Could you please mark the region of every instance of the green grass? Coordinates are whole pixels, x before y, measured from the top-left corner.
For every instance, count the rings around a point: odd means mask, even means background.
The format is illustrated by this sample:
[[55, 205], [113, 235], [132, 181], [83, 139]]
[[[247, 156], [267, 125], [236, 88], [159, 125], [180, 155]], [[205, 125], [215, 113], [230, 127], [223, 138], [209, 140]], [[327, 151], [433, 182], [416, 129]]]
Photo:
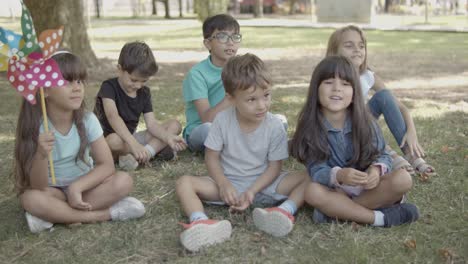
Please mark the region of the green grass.
[[[209, 206], [205, 209], [212, 218], [229, 219], [233, 225], [233, 235], [229, 241], [195, 254], [184, 251], [178, 241], [181, 228], [177, 223], [186, 221], [174, 194], [175, 179], [185, 174], [205, 175], [206, 171], [202, 157], [184, 151], [177, 162], [161, 163], [152, 168], [144, 168], [134, 172], [135, 188], [132, 194], [146, 204], [147, 213], [142, 219], [121, 223], [114, 222], [68, 227], [57, 224], [52, 231], [31, 235], [25, 223], [24, 214], [12, 189], [11, 173], [17, 112], [20, 100], [2, 74], [0, 78], [0, 112], [0, 263], [221, 263], [466, 263], [468, 259], [468, 182], [467, 178], [468, 150], [467, 136], [468, 110], [468, 87], [467, 34], [441, 33], [367, 31], [370, 63], [411, 111], [417, 127], [419, 139], [428, 154], [427, 161], [434, 165], [440, 175], [425, 183], [414, 177], [415, 186], [409, 195], [409, 200], [417, 204], [421, 211], [421, 219], [413, 224], [387, 229], [361, 227], [348, 224], [314, 225], [310, 218], [312, 210], [306, 207], [299, 211], [294, 231], [286, 238], [277, 239], [259, 232], [253, 226], [250, 211], [240, 215], [229, 215], [226, 208]], [[247, 51], [259, 54], [266, 62], [274, 76], [273, 112], [283, 113], [288, 117], [291, 136], [296, 124], [296, 116], [303, 103], [312, 70], [324, 54], [325, 45], [331, 30], [262, 28], [243, 27], [244, 40], [241, 53]], [[189, 51], [206, 56], [206, 51], [202, 50], [199, 25], [173, 23], [169, 25], [152, 21], [130, 20], [134, 23], [104, 21], [90, 30], [97, 56], [110, 50], [117, 52], [125, 41], [139, 38], [155, 45], [157, 58], [160, 51], [172, 52]], [[184, 75], [195, 62], [190, 57], [181, 62], [160, 62], [161, 70], [150, 83], [156, 117], [161, 120], [176, 118], [185, 124], [184, 108], [181, 96], [181, 85]], [[101, 81], [114, 75], [109, 67], [97, 71], [93, 69], [86, 93], [88, 106], [92, 108], [94, 98]], [[285, 166], [291, 170], [304, 169], [297, 163], [290, 159]], [[387, 128], [383, 125], [385, 137], [392, 146], [396, 146]], [[417, 248], [409, 248], [403, 243], [414, 238]], [[446, 258], [438, 251], [448, 249], [452, 257]], [[447, 84], [437, 84], [441, 80], [458, 80]], [[110, 25], [117, 34], [112, 37]], [[104, 60], [109, 65], [117, 62]]]

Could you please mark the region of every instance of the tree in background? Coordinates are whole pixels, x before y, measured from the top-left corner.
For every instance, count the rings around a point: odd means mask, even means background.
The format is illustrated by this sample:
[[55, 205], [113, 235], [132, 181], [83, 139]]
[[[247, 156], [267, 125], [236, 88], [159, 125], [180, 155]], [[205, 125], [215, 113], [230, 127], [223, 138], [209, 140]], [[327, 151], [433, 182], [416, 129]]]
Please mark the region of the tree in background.
[[91, 66], [98, 63], [97, 57], [91, 47], [87, 32], [83, 9], [83, 2], [81, 1], [45, 0], [24, 0], [24, 2], [29, 9], [34, 22], [35, 30], [39, 33], [47, 29], [57, 28], [63, 25], [64, 27], [64, 32], [61, 46], [69, 49], [75, 54], [81, 58], [86, 65]]
[[196, 0], [195, 3], [194, 9], [198, 16], [199, 20], [203, 21], [208, 17], [218, 14], [222, 13], [226, 13], [229, 1], [230, 0]]
[[263, 17], [263, 0], [255, 0], [254, 13], [254, 17]]
[[151, 0], [152, 4], [152, 15], [157, 15], [157, 0]]

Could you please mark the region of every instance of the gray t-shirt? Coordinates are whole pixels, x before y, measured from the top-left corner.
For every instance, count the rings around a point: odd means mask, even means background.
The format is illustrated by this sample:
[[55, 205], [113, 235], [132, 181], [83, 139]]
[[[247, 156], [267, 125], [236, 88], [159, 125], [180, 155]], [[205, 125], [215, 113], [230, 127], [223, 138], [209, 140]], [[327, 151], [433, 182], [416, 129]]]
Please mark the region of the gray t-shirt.
[[234, 107], [230, 107], [217, 114], [215, 118], [205, 143], [206, 147], [215, 151], [220, 151], [220, 161], [226, 177], [244, 177], [255, 178], [261, 175], [267, 168], [269, 161], [283, 160], [288, 158], [287, 141], [287, 135], [281, 120], [268, 112], [264, 120], [255, 131], [248, 133], [243, 133], [240, 128]]

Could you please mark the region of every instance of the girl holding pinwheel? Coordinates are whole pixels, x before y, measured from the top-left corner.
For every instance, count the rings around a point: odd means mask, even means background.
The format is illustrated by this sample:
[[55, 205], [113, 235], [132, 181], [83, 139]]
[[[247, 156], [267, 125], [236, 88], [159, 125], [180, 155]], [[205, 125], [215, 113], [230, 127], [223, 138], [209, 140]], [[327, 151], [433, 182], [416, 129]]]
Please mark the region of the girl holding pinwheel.
[[[52, 227], [53, 223], [87, 223], [112, 220], [124, 220], [141, 217], [145, 212], [143, 204], [138, 200], [132, 197], [127, 197], [132, 188], [132, 179], [126, 172], [115, 172], [112, 156], [108, 146], [103, 136], [103, 132], [98, 120], [93, 113], [85, 111], [84, 96], [84, 86], [87, 76], [86, 70], [78, 57], [68, 52], [59, 51], [50, 58], [57, 63], [63, 77], [68, 82], [62, 87], [52, 87], [45, 92], [45, 100], [47, 107], [50, 132], [44, 132], [44, 125], [42, 121], [42, 113], [39, 104], [31, 104], [24, 100], [21, 107], [16, 134], [15, 162], [16, 187], [19, 193], [21, 204], [26, 211], [26, 219], [31, 232], [38, 232]], [[49, 171], [48, 156], [51, 150], [55, 167], [56, 183], [52, 183]]]
[[[16, 90], [24, 97], [19, 115], [16, 134], [14, 174], [15, 178], [15, 186], [25, 213], [29, 229], [33, 232], [38, 232], [52, 227], [53, 223], [87, 223], [111, 220], [125, 220], [141, 217], [146, 211], [140, 200], [127, 196], [132, 188], [132, 178], [124, 172], [116, 172], [110, 150], [103, 136], [103, 131], [94, 113], [85, 111], [84, 98], [84, 90], [87, 77], [86, 69], [77, 56], [65, 51], [56, 52], [62, 39], [63, 28], [43, 31], [37, 38], [29, 11], [23, 3], [23, 11], [21, 20], [23, 36], [0, 27], [0, 71], [8, 70], [7, 78]], [[40, 96], [35, 94], [39, 88]], [[35, 104], [38, 99], [42, 104]]]

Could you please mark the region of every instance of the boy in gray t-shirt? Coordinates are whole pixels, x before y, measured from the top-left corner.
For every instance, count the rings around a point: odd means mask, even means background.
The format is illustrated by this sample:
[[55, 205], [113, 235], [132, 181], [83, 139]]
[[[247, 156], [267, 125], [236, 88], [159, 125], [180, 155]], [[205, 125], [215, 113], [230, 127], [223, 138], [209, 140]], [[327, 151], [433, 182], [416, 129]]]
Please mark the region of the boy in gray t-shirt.
[[273, 205], [281, 203], [278, 207], [256, 208], [253, 212], [253, 219], [256, 227], [274, 236], [285, 236], [292, 230], [295, 212], [303, 203], [304, 187], [308, 179], [305, 173], [287, 173], [281, 171], [283, 160], [288, 158], [287, 135], [281, 120], [269, 113], [271, 102], [271, 79], [262, 61], [254, 55], [248, 54], [241, 56], [236, 56], [229, 60], [222, 72], [222, 78], [226, 93], [226, 98], [232, 102], [232, 106], [217, 114], [205, 142], [205, 160], [209, 177], [183, 176], [177, 182], [176, 191], [185, 213], [191, 219], [180, 236], [182, 245], [190, 251], [196, 251], [204, 246], [224, 241], [230, 237], [232, 228], [230, 222], [226, 220], [220, 221], [209, 219], [204, 212], [202, 202], [227, 205], [233, 210], [242, 211], [246, 209], [252, 204], [264, 204]]

